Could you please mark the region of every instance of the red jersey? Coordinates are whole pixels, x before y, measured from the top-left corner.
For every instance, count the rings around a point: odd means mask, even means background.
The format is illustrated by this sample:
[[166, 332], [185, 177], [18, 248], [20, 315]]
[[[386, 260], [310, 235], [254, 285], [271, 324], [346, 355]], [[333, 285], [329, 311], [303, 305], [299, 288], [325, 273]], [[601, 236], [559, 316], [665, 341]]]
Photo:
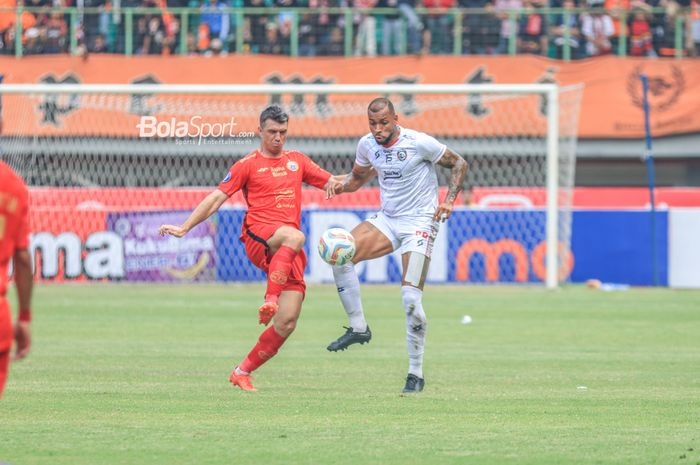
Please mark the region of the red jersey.
[[266, 158], [258, 149], [233, 164], [228, 174], [220, 184], [218, 188], [229, 197], [239, 190], [243, 192], [248, 208], [243, 225], [291, 225], [300, 230], [302, 182], [323, 189], [331, 174], [319, 166], [301, 152], [284, 150], [279, 158]]
[[21, 178], [5, 163], [0, 160], [0, 300], [5, 296], [7, 287], [9, 260], [13, 257], [15, 250], [28, 248], [29, 244], [28, 209], [29, 199], [27, 186]]

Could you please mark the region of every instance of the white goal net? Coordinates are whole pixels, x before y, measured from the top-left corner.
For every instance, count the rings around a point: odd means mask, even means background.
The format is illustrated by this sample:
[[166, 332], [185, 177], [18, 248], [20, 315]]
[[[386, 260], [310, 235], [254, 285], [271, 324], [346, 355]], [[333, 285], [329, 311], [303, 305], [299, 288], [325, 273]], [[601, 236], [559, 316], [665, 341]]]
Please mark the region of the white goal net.
[[[466, 283], [546, 283], [550, 288], [567, 279], [573, 265], [570, 250], [572, 193], [581, 87], [559, 88], [553, 85], [230, 85], [1, 85], [3, 131], [0, 137], [0, 158], [18, 171], [30, 185], [32, 242], [39, 277], [49, 280], [201, 281], [262, 281], [262, 273], [249, 264], [238, 238], [246, 203], [240, 193], [233, 196], [218, 213], [181, 240], [156, 234], [160, 223], [181, 223], [205, 195], [218, 185], [231, 164], [259, 146], [256, 132], [260, 113], [268, 104], [279, 103], [290, 115], [287, 148], [302, 151], [332, 173], [347, 173], [352, 168], [357, 140], [368, 132], [366, 106], [376, 96], [388, 96], [396, 106], [400, 125], [430, 134], [466, 158], [470, 166], [465, 188], [452, 218], [441, 229], [432, 258], [428, 281]], [[327, 227], [340, 226], [349, 229], [380, 208], [376, 182], [357, 192], [325, 201], [322, 192], [310, 187], [304, 190], [302, 228], [307, 236], [308, 280], [330, 281], [331, 271], [315, 251], [318, 238]], [[364, 282], [400, 281], [400, 260], [391, 256], [358, 267]], [[449, 170], [437, 167], [442, 198]]]

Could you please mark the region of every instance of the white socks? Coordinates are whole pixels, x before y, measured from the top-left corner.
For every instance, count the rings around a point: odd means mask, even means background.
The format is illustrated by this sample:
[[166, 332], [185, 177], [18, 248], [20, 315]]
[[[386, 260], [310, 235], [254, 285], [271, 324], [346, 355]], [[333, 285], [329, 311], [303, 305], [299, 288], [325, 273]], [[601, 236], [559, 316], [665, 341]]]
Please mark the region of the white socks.
[[422, 290], [411, 286], [402, 286], [402, 299], [406, 315], [406, 337], [409, 360], [409, 368], [408, 372], [420, 378], [423, 378], [423, 359], [427, 321], [426, 317], [422, 304]]
[[332, 267], [334, 278], [342, 304], [349, 319], [349, 323], [355, 332], [364, 332], [367, 328], [367, 324], [364, 316], [360, 293], [360, 285], [354, 264], [350, 263], [339, 267]]

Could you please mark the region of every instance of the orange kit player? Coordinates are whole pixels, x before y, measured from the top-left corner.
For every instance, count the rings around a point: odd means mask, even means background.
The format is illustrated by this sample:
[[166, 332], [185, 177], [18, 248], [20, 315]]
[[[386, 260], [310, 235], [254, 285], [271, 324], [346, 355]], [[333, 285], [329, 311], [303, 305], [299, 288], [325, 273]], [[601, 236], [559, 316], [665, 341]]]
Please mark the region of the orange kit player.
[[[31, 342], [30, 324], [31, 316], [30, 306], [33, 281], [33, 274], [31, 258], [28, 248], [29, 244], [28, 233], [28, 190], [22, 179], [5, 163], [0, 160], [0, 398], [7, 378], [13, 340], [16, 341], [15, 361], [23, 358], [29, 353]], [[19, 316], [13, 335], [12, 317], [6, 295], [8, 284], [8, 268], [10, 259], [13, 259], [14, 275], [19, 304]]]
[[288, 116], [277, 104], [267, 108], [261, 113], [259, 131], [262, 146], [235, 163], [219, 186], [203, 200], [181, 226], [162, 225], [159, 233], [181, 237], [210, 216], [234, 193], [241, 189], [248, 205], [240, 238], [251, 262], [267, 274], [267, 288], [263, 305], [259, 309], [259, 323], [266, 325], [274, 318], [273, 326], [263, 331], [257, 343], [242, 362], [231, 373], [230, 382], [246, 391], [253, 391], [250, 374], [277, 353], [279, 349], [294, 330], [299, 316], [305, 293], [304, 271], [307, 258], [303, 249], [305, 237], [300, 228], [302, 182], [325, 190], [341, 182], [343, 177], [336, 177], [322, 169], [302, 153], [283, 149], [287, 136]]

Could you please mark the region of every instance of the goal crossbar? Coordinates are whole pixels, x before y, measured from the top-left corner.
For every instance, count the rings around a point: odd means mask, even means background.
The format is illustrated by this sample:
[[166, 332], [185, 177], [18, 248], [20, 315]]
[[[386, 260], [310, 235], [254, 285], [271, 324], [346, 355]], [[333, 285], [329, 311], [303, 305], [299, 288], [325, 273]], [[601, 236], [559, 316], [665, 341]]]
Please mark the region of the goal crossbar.
[[92, 93], [115, 94], [230, 94], [238, 95], [249, 94], [286, 94], [291, 93], [324, 94], [328, 93], [339, 94], [367, 94], [371, 93], [388, 94], [400, 94], [404, 93], [421, 94], [495, 93], [518, 94], [549, 94], [558, 92], [558, 86], [554, 84], [379, 84], [287, 84], [283, 85], [265, 84], [157, 84], [1, 84], [0, 93], [13, 94], [39, 93], [46, 94], [85, 94]]
[[555, 84], [343, 84], [287, 84], [283, 85], [255, 84], [1, 84], [0, 89], [0, 96], [4, 94], [125, 94], [231, 95], [262, 94], [276, 95], [287, 94], [395, 94], [482, 94], [540, 95], [546, 98], [546, 119], [547, 123], [546, 146], [546, 277], [545, 283], [548, 288], [556, 288], [558, 283], [558, 251], [557, 230], [558, 226], [559, 146], [560, 142], [558, 101], [561, 88]]

